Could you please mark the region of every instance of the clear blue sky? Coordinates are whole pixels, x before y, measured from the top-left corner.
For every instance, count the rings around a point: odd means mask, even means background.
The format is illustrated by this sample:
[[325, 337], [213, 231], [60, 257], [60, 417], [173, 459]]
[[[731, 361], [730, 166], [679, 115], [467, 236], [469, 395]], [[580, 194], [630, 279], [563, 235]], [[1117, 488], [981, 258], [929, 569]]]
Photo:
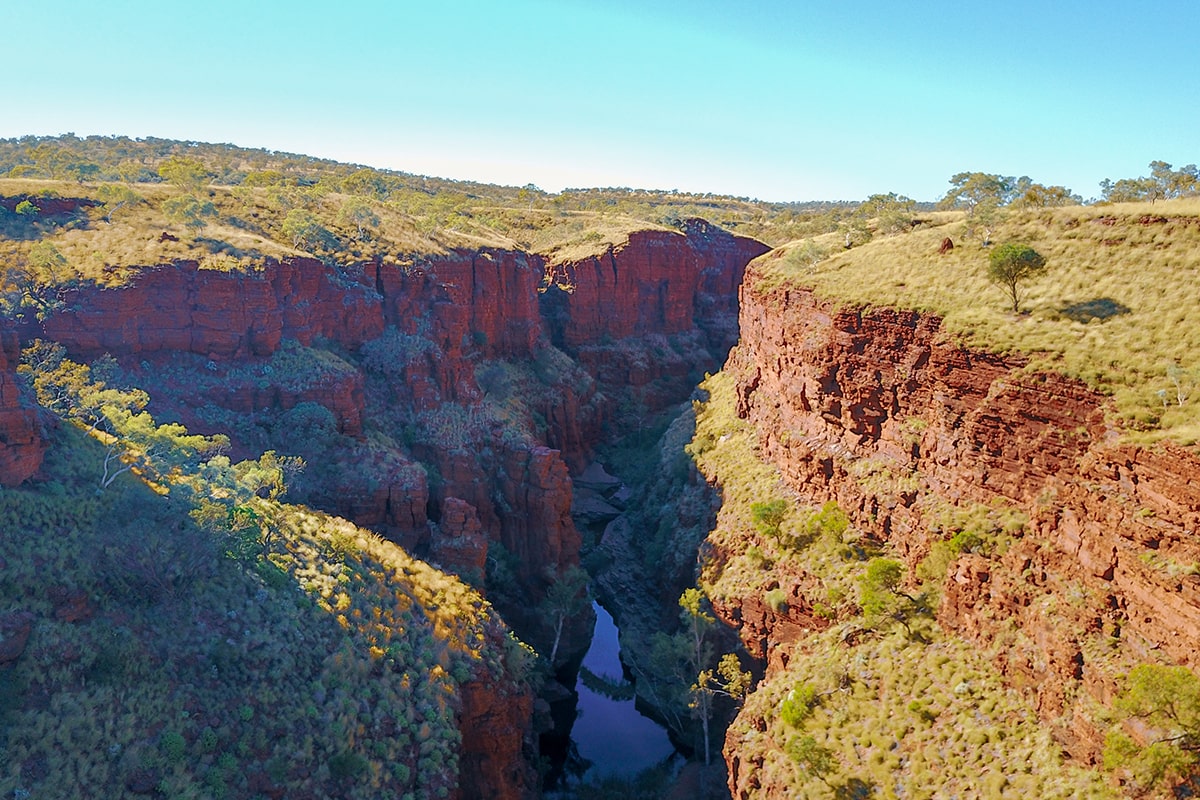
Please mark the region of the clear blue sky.
[[117, 134], [238, 143], [426, 174], [545, 188], [615, 186], [706, 191], [772, 200], [853, 199], [889, 191], [936, 200], [956, 171], [981, 171], [1030, 177], [1093, 197], [1099, 180], [1148, 174], [1147, 162], [1200, 163], [1200, 2], [1173, 0], [1147, 5], [1106, 0], [898, 2], [684, 0], [491, 0], [288, 2], [242, 0], [192, 2], [0, 0], [5, 78], [0, 84], [0, 138], [31, 134]]

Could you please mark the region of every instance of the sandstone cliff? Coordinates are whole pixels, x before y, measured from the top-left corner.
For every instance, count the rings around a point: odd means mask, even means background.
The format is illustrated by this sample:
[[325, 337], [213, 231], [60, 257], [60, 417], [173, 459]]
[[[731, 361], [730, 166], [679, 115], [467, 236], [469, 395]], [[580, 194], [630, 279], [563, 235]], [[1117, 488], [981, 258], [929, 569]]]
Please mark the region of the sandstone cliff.
[[626, 242], [592, 257], [550, 265], [547, 271], [548, 285], [540, 300], [550, 340], [582, 364], [607, 391], [623, 393], [618, 402], [627, 416], [661, 410], [685, 398], [705, 371], [715, 371], [737, 339], [737, 290], [746, 264], [769, 249], [759, 241], [730, 234], [697, 218], [684, 222], [682, 233], [655, 230], [632, 233]]
[[[1097, 756], [1103, 733], [1091, 714], [1112, 698], [1116, 675], [1131, 663], [1159, 658], [1196, 668], [1200, 665], [1200, 576], [1187, 566], [1200, 562], [1200, 458], [1191, 450], [1167, 444], [1148, 449], [1124, 445], [1105, 417], [1105, 398], [1073, 379], [1024, 369], [1025, 359], [971, 350], [944, 335], [938, 318], [909, 311], [841, 306], [801, 288], [760, 284], [752, 268], [742, 289], [741, 342], [725, 367], [737, 383], [737, 414], [755, 427], [761, 458], [775, 467], [802, 502], [815, 505], [834, 499], [860, 529], [895, 547], [907, 564], [909, 586], [933, 546], [953, 533], [944, 522], [948, 513], [981, 505], [1009, 509], [1028, 519], [1022, 531], [993, 556], [966, 552], [950, 564], [937, 615], [943, 627], [986, 646], [1017, 630], [1017, 645], [1003, 648], [996, 667], [1011, 685], [1021, 688], [1072, 754], [1088, 762]], [[803, 576], [779, 581], [791, 587], [784, 613], [774, 613], [756, 596], [723, 612], [743, 624], [745, 644], [779, 667], [771, 651], [828, 624], [811, 610], [823, 599], [819, 580]], [[731, 783], [737, 797], [746, 795], [735, 771]]]
[[0, 329], [0, 484], [10, 486], [19, 484], [36, 474], [42, 463], [45, 447], [35, 413], [23, 403], [16, 377], [16, 369], [20, 356], [17, 334], [10, 328]]

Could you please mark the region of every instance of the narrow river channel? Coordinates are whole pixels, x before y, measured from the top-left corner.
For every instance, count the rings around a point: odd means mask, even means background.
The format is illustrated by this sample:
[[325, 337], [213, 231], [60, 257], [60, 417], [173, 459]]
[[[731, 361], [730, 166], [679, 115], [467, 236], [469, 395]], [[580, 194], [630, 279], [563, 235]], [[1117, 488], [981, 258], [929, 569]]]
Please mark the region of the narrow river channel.
[[[615, 775], [630, 776], [673, 757], [675, 750], [665, 729], [636, 709], [634, 700], [615, 700], [591, 690], [581, 682], [577, 685], [579, 714], [572, 729], [572, 738], [579, 756], [593, 764], [586, 774], [587, 778]], [[595, 674], [619, 683], [622, 676], [622, 667], [619, 657], [618, 631], [611, 615], [595, 602], [596, 623], [591, 644], [582, 665]]]

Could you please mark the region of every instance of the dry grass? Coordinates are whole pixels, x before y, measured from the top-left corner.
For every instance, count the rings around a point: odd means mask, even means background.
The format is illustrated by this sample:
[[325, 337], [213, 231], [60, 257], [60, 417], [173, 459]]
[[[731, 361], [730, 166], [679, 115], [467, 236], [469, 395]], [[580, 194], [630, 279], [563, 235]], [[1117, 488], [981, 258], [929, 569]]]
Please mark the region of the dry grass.
[[552, 264], [581, 260], [599, 255], [626, 242], [630, 234], [636, 231], [652, 229], [668, 231], [672, 229], [630, 216], [610, 215], [592, 212], [570, 212], [538, 231], [530, 240], [530, 248], [544, 256]]
[[[1200, 310], [1195, 301], [1195, 287], [1200, 268], [1200, 200], [1063, 208], [1014, 213], [1000, 223], [991, 236], [994, 242], [1017, 241], [1029, 244], [1048, 258], [1049, 271], [1023, 288], [1022, 314], [1016, 317], [1007, 310], [1003, 290], [986, 280], [987, 251], [977, 237], [967, 237], [968, 221], [960, 214], [938, 214], [939, 225], [876, 241], [812, 264], [803, 242], [793, 243], [758, 260], [763, 290], [788, 282], [811, 287], [821, 293], [853, 304], [898, 306], [943, 315], [946, 332], [976, 346], [1002, 352], [1019, 351], [1034, 355], [1031, 369], [1052, 369], [1077, 377], [1113, 397], [1116, 413], [1132, 438], [1145, 442], [1169, 437], [1187, 444], [1200, 440], [1200, 419], [1193, 399], [1178, 405], [1175, 385], [1167, 373], [1174, 365], [1187, 373], [1185, 384], [1200, 374]], [[948, 235], [957, 245], [949, 254], [938, 255], [938, 245]], [[1083, 321], [1089, 307], [1112, 315]]]

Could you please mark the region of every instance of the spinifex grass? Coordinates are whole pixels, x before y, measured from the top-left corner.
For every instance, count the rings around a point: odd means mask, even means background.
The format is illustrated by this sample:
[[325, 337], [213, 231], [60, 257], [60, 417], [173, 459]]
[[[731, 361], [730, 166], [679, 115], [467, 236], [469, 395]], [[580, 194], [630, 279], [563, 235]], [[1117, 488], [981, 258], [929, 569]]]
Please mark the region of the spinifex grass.
[[[820, 295], [854, 305], [904, 307], [943, 316], [946, 334], [990, 351], [1029, 353], [1030, 369], [1052, 369], [1081, 379], [1112, 398], [1116, 416], [1132, 440], [1147, 442], [1167, 438], [1190, 444], [1200, 439], [1200, 347], [1200, 310], [1194, 289], [1200, 272], [1200, 200], [1181, 200], [1168, 202], [1046, 209], [1010, 213], [991, 232], [991, 242], [1025, 242], [1048, 259], [1046, 273], [1022, 287], [1021, 314], [1013, 315], [1005, 303], [1005, 291], [986, 280], [987, 249], [981, 246], [978, 230], [966, 239], [969, 222], [963, 217], [905, 235], [879, 239], [813, 264], [799, 242], [762, 257], [754, 267], [761, 275], [758, 292], [787, 284], [814, 288]], [[957, 246], [940, 256], [939, 243], [949, 235]]]

